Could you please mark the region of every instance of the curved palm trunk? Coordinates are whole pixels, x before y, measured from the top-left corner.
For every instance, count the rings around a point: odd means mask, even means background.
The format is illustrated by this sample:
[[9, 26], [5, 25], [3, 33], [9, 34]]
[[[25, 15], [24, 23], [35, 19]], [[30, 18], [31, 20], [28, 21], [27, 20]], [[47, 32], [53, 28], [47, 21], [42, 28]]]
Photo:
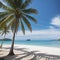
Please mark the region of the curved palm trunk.
[[12, 43], [9, 54], [7, 55], [14, 55], [14, 54], [13, 50], [14, 46], [15, 34], [15, 30], [14, 32], [12, 42]]
[[4, 39], [2, 40], [1, 47], [2, 48], [5, 37], [5, 36], [4, 34]]
[[17, 20], [19, 18], [16, 18], [15, 25], [15, 27], [13, 35], [12, 43], [9, 54], [7, 55], [15, 55], [13, 51], [14, 47], [14, 43], [15, 37], [16, 30]]

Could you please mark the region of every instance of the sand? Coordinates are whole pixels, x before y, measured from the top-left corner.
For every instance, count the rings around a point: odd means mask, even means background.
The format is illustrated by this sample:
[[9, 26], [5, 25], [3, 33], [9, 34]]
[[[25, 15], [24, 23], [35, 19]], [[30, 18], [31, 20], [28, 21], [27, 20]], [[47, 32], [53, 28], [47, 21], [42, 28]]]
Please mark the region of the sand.
[[[7, 56], [8, 54], [10, 49], [10, 45], [3, 45], [3, 46], [2, 50], [0, 47], [0, 57], [6, 56], [4, 59], [5, 60], [44, 60], [48, 59], [48, 60], [50, 59], [53, 60], [51, 59], [60, 60], [60, 48], [50, 47], [40, 46], [26, 45], [15, 45], [14, 47], [14, 51], [15, 55], [13, 56]], [[1, 59], [0, 58], [0, 60], [1, 60]]]

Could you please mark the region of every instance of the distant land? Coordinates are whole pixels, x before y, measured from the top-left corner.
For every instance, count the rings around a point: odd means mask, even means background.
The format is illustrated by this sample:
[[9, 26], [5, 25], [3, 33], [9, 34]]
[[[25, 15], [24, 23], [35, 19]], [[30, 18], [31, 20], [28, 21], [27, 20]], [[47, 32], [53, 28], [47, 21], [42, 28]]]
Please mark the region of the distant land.
[[7, 38], [3, 39], [0, 39], [0, 42], [2, 40], [7, 41], [11, 41], [11, 39]]
[[59, 40], [60, 42], [60, 39], [58, 39]]

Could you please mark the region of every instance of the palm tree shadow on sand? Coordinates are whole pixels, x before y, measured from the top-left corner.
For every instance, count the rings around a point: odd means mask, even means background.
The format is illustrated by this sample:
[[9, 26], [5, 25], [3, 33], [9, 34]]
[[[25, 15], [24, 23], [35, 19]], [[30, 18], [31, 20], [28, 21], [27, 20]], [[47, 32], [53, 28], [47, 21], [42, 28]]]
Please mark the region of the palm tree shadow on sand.
[[[27, 48], [14, 48], [14, 50], [20, 51], [24, 53], [20, 53], [13, 56], [9, 56], [1, 57], [0, 60], [9, 60], [7, 59], [14, 60], [60, 60], [60, 56], [52, 55], [47, 54], [43, 53], [36, 53], [40, 51], [27, 51]], [[5, 48], [8, 49], [10, 48]]]

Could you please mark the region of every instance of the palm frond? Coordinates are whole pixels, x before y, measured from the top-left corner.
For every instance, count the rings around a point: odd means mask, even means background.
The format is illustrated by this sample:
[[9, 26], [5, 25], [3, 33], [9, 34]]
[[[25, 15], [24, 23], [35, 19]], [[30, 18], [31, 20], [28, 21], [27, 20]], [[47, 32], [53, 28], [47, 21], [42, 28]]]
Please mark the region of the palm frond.
[[28, 19], [33, 21], [33, 22], [37, 23], [37, 20], [33, 17], [29, 15], [25, 15]]
[[13, 9], [16, 8], [16, 4], [13, 2], [16, 0], [5, 0], [9, 6], [13, 8]]
[[8, 26], [10, 29], [15, 19], [14, 17], [9, 23]]
[[0, 31], [2, 31], [2, 27], [0, 25]]
[[24, 0], [26, 1], [22, 4], [21, 9], [25, 9], [31, 2], [33, 0]]
[[0, 3], [0, 8], [1, 8], [8, 11], [12, 12], [15, 11], [11, 8], [5, 5], [1, 2]]
[[2, 20], [9, 15], [13, 13], [9, 12], [0, 12], [0, 22]]
[[3, 27], [1, 26], [0, 25], [1, 29], [1, 35], [5, 35], [4, 34], [6, 35], [8, 32], [9, 34], [9, 27], [5, 24]]
[[30, 8], [28, 9], [23, 10], [24, 13], [29, 14], [37, 14], [38, 13], [36, 9]]
[[21, 22], [21, 26], [23, 34], [25, 34], [25, 30], [22, 20]]
[[3, 26], [7, 23], [10, 22], [14, 15], [11, 15], [7, 16], [7, 17], [0, 21], [0, 26], [4, 27]]
[[23, 0], [15, 0], [16, 8], [20, 8], [23, 2]]
[[6, 0], [6, 1], [10, 7], [11, 6], [13, 9], [20, 8], [23, 0]]
[[29, 30], [32, 32], [31, 24], [30, 23], [26, 17], [24, 16], [22, 16], [22, 18]]

